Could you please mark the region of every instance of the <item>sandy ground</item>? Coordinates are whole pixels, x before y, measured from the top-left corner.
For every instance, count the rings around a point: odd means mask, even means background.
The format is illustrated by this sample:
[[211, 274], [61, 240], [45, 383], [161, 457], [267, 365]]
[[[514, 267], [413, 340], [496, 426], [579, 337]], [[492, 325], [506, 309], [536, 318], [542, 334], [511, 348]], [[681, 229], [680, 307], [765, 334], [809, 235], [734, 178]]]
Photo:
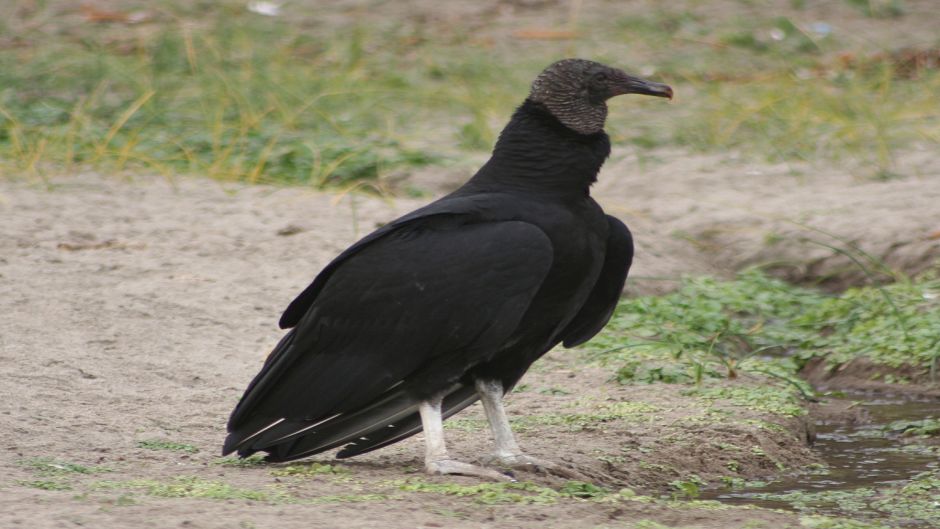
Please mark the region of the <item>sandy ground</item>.
[[[253, 187], [194, 179], [172, 181], [143, 177], [130, 181], [85, 174], [48, 182], [0, 181], [0, 400], [0, 526], [7, 527], [419, 527], [551, 527], [630, 526], [640, 520], [699, 527], [798, 526], [796, 515], [738, 509], [720, 510], [626, 502], [607, 504], [570, 500], [551, 505], [482, 505], [471, 499], [401, 490], [400, 480], [419, 476], [421, 439], [413, 439], [346, 465], [343, 475], [304, 479], [279, 477], [267, 466], [243, 468], [220, 465], [217, 456], [227, 415], [277, 337], [276, 320], [281, 310], [330, 258], [367, 231], [428, 200], [332, 196], [296, 188]], [[723, 273], [759, 260], [788, 262], [788, 270], [817, 270], [839, 256], [800, 242], [807, 232], [789, 219], [820, 227], [900, 266], [919, 271], [938, 255], [940, 186], [925, 160], [918, 176], [887, 182], [858, 181], [829, 170], [799, 180], [772, 166], [722, 165], [707, 157], [664, 155], [663, 161], [641, 168], [630, 156], [612, 160], [596, 190], [600, 201], [634, 228], [638, 249], [633, 289], [653, 292], [683, 273]], [[787, 435], [702, 418], [710, 414], [674, 387], [618, 386], [606, 382], [606, 371], [572, 364], [565, 352], [554, 352], [523, 381], [531, 390], [511, 396], [510, 411], [521, 418], [604, 411], [613, 402], [638, 403], [637, 415], [586, 424], [532, 423], [519, 437], [534, 454], [564, 462], [598, 484], [656, 495], [670, 490], [670, 482], [694, 472], [707, 479], [720, 477], [734, 458], [744, 477], [769, 475], [779, 463], [790, 468], [813, 461], [802, 420], [781, 423]], [[160, 497], [153, 484], [177, 483], [191, 478], [269, 494], [287, 494], [293, 502]], [[448, 431], [455, 454], [473, 460], [486, 449], [488, 436], [472, 408]], [[105, 468], [107, 472], [48, 477], [29, 465], [39, 457]], [[157, 438], [191, 445], [195, 452], [144, 449], [137, 443]], [[717, 446], [759, 447], [765, 457], [721, 453]], [[558, 486], [556, 477], [525, 476], [539, 483]], [[463, 478], [440, 478], [431, 482], [475, 484]], [[43, 490], [45, 480], [70, 490]], [[452, 175], [443, 175], [438, 185], [446, 188]]]

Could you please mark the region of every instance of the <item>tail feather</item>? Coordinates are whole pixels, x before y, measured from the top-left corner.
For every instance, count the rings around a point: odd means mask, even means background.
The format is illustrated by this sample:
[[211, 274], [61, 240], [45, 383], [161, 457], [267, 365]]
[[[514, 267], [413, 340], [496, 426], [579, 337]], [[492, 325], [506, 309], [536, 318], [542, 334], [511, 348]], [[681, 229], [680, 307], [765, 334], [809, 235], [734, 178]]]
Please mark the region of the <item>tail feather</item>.
[[[423, 427], [419, 414], [415, 412], [405, 418], [383, 428], [374, 429], [366, 435], [361, 436], [345, 446], [336, 456], [339, 459], [352, 457], [373, 451], [395, 443], [422, 431]], [[442, 406], [442, 417], [446, 419], [474, 403], [479, 398], [473, 386], [460, 385], [445, 397]]]
[[[423, 430], [418, 410], [419, 400], [408, 393], [402, 386], [397, 386], [371, 404], [354, 411], [340, 414], [320, 421], [292, 421], [282, 420], [268, 426], [252, 436], [246, 437], [239, 443], [226, 444], [226, 450], [231, 451], [237, 449], [240, 456], [244, 457], [258, 451], [268, 452], [266, 460], [273, 462], [285, 462], [318, 454], [345, 444], [344, 448], [337, 454], [337, 458], [346, 458], [366, 453], [405, 439]], [[454, 387], [442, 403], [443, 417], [447, 418], [467, 407], [478, 399], [474, 387], [460, 384]]]
[[255, 445], [257, 449], [266, 450], [269, 454], [267, 460], [276, 462], [293, 460], [323, 452], [375, 431], [385, 429], [416, 413], [419, 401], [402, 390], [397, 389], [390, 394], [365, 407], [353, 412], [341, 414], [263, 446]]

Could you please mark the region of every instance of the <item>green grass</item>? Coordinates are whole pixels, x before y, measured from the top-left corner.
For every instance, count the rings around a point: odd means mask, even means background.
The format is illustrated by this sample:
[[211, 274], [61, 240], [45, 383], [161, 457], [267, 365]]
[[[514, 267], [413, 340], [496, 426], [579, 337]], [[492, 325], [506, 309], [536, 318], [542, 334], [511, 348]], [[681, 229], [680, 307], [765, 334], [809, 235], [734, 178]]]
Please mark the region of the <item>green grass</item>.
[[28, 480], [18, 481], [18, 484], [27, 487], [50, 491], [65, 491], [73, 489], [70, 484], [57, 480], [50, 480]]
[[146, 440], [142, 440], [137, 443], [137, 447], [153, 450], [177, 451], [191, 453], [195, 453], [199, 452], [199, 449], [193, 445], [162, 439], [150, 439]]
[[[804, 404], [794, 392], [781, 391], [779, 387], [769, 386], [742, 386], [740, 387], [710, 387], [692, 391], [691, 395], [710, 401], [719, 401], [756, 411], [791, 417], [803, 416], [807, 413]], [[773, 429], [772, 423], [760, 423], [761, 428]]]
[[321, 475], [325, 475], [348, 474], [348, 470], [340, 466], [320, 463], [316, 462], [307, 462], [303, 463], [295, 464], [276, 469], [271, 472], [272, 476], [281, 477], [290, 476], [309, 477]]
[[[767, 276], [755, 269], [742, 272], [734, 282], [700, 278], [685, 279], [679, 291], [666, 296], [623, 300], [607, 328], [584, 348], [589, 357], [610, 365], [617, 380], [626, 383], [699, 383], [708, 378], [736, 377], [742, 372], [771, 376], [781, 384], [807, 396], [811, 391], [794, 375], [810, 359], [820, 357], [835, 365], [862, 358], [889, 368], [913, 367], [920, 381], [936, 380], [940, 345], [937, 323], [940, 319], [940, 280], [901, 281], [885, 286], [852, 288], [836, 296], [793, 286]], [[747, 396], [748, 400], [772, 402], [765, 396]]]
[[905, 436], [922, 436], [920, 437], [940, 436], [940, 419], [934, 418], [927, 418], [920, 420], [908, 420], [894, 421], [885, 427], [886, 430], [899, 433]]
[[18, 461], [20, 465], [29, 469], [38, 479], [16, 481], [19, 485], [49, 491], [65, 491], [74, 489], [72, 481], [76, 476], [112, 472], [109, 468], [101, 466], [91, 466], [45, 457], [37, 457]]
[[221, 481], [206, 479], [194, 476], [182, 476], [166, 481], [161, 481], [149, 479], [140, 479], [120, 482], [112, 481], [100, 481], [94, 487], [103, 490], [120, 490], [139, 491], [147, 495], [165, 498], [196, 498], [216, 500], [249, 500], [270, 503], [279, 503], [291, 500], [290, 496], [285, 492], [272, 488], [261, 490], [240, 488]]
[[[646, 148], [678, 145], [697, 150], [726, 152], [729, 148], [776, 160], [848, 160], [870, 176], [892, 176], [897, 153], [914, 144], [940, 144], [940, 74], [927, 70], [914, 79], [903, 78], [890, 58], [868, 59], [874, 50], [853, 48], [835, 36], [814, 34], [786, 16], [705, 17], [682, 5], [644, 12], [568, 20], [581, 36], [571, 41], [531, 43], [505, 36], [493, 43], [459, 27], [389, 20], [370, 25], [348, 15], [337, 27], [310, 29], [311, 15], [299, 12], [286, 17], [262, 17], [249, 13], [239, 1], [200, 4], [166, 3], [156, 18], [138, 26], [89, 24], [59, 27], [55, 18], [26, 14], [7, 23], [18, 45], [0, 47], [0, 169], [6, 174], [39, 176], [88, 168], [105, 171], [204, 175], [221, 179], [386, 191], [391, 180], [417, 167], [458, 162], [474, 152], [488, 151], [514, 106], [523, 99], [533, 76], [546, 64], [564, 56], [580, 55], [650, 72], [676, 85], [679, 105], [648, 101], [612, 102], [609, 129], [615, 141]], [[881, 17], [884, 2], [852, 2], [867, 16]], [[833, 57], [846, 52], [865, 59], [842, 67]]]
[[224, 457], [216, 459], [214, 463], [219, 465], [228, 467], [247, 468], [267, 465], [263, 455], [257, 454], [244, 458], [238, 457]]
[[471, 498], [474, 502], [487, 505], [504, 504], [526, 504], [543, 505], [552, 504], [565, 500], [616, 501], [620, 500], [641, 501], [652, 501], [652, 498], [636, 496], [629, 488], [615, 491], [588, 483], [577, 481], [568, 481], [557, 488], [548, 487], [529, 482], [493, 483], [482, 483], [471, 485], [464, 485], [457, 483], [434, 483], [419, 479], [410, 479], [398, 484], [400, 490], [411, 492], [433, 493], [451, 496]]
[[90, 466], [44, 457], [38, 457], [21, 461], [20, 464], [43, 476], [65, 476], [77, 474], [91, 474], [105, 472], [110, 472], [109, 468], [101, 466]]

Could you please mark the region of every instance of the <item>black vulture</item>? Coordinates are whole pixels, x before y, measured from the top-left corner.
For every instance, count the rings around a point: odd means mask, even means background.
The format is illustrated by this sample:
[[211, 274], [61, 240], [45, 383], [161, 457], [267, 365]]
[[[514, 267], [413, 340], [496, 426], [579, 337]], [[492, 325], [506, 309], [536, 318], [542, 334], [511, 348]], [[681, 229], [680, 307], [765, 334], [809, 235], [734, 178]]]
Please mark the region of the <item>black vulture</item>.
[[393, 221], [355, 243], [328, 264], [282, 314], [279, 324], [288, 331], [276, 346], [230, 416], [223, 454], [235, 451], [243, 457], [262, 450], [272, 462], [295, 460], [342, 446], [336, 457], [345, 458], [376, 450], [424, 430], [427, 472], [507, 479], [496, 470], [450, 459], [445, 448], [441, 421], [481, 399], [496, 444], [492, 461], [503, 467], [552, 469], [558, 466], [523, 454], [513, 437], [501, 400], [536, 360], [559, 343], [571, 348], [588, 340], [607, 323], [620, 296], [633, 256], [632, 236], [623, 222], [605, 214], [588, 192], [611, 149], [604, 127], [609, 97], [630, 93], [672, 98], [671, 88], [586, 59], [566, 59], [548, 66], [533, 82], [530, 93], [500, 135], [489, 160], [466, 184], [445, 197]]

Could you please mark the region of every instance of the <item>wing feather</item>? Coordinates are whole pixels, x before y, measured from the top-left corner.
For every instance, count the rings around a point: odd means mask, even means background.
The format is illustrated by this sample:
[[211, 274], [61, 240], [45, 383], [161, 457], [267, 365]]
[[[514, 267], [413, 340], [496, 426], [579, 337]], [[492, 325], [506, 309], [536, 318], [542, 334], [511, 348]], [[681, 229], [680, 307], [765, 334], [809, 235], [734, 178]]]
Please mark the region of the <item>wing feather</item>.
[[407, 223], [374, 238], [330, 269], [327, 279], [320, 281], [314, 296], [303, 299], [309, 308], [296, 320], [296, 326], [283, 338], [251, 384], [230, 418], [225, 453], [238, 449], [241, 456], [263, 449], [277, 457], [295, 454], [299, 442], [305, 452], [320, 451], [346, 443], [373, 429], [413, 415], [419, 399], [453, 386], [469, 368], [493, 354], [511, 336], [552, 265], [553, 248], [547, 236], [536, 226], [520, 221], [467, 223], [462, 216], [437, 215]]
[[632, 261], [634, 250], [632, 236], [629, 230], [620, 220], [607, 215], [609, 227], [604, 263], [600, 274], [587, 300], [575, 317], [561, 333], [564, 347], [573, 347], [587, 341], [599, 332], [609, 321], [620, 298]]

